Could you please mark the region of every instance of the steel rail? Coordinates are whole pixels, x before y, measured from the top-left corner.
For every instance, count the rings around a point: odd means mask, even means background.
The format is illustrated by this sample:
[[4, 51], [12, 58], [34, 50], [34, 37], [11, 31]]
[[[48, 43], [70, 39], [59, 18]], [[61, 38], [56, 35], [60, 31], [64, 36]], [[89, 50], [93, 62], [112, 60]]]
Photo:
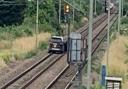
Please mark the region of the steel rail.
[[44, 89], [48, 89], [52, 87], [51, 86], [58, 80], [56, 79], [59, 79], [62, 74], [68, 69], [70, 65], [67, 65], [57, 76], [52, 80], [54, 81], [50, 81], [52, 82]]
[[[97, 38], [95, 37], [99, 37], [98, 36], [103, 30], [104, 29], [108, 26], [107, 25], [106, 23], [104, 27], [103, 25], [103, 28], [95, 35], [93, 40], [91, 41], [93, 41]], [[117, 15], [113, 15], [112, 14], [111, 19], [110, 21], [114, 20], [112, 19]]]
[[[99, 18], [98, 19], [94, 21], [94, 23], [93, 23], [93, 30], [95, 30], [96, 27], [97, 27], [97, 25], [100, 25], [103, 21], [106, 20], [107, 17], [107, 14], [105, 14], [101, 18]], [[88, 29], [88, 25], [87, 26], [85, 26], [85, 28], [82, 28], [83, 29], [82, 32], [80, 31], [81, 34], [85, 34], [84, 36], [84, 38], [88, 35], [88, 30], [87, 29]], [[117, 12], [113, 10], [112, 12], [114, 13], [114, 12]], [[112, 13], [111, 15], [113, 15]], [[98, 24], [97, 23], [98, 22]], [[103, 20], [102, 19], [103, 19]], [[86, 33], [86, 34], [85, 33]]]
[[[99, 21], [103, 19], [104, 21], [106, 17], [107, 19], [107, 15], [105, 13], [103, 16], [95, 20], [93, 24], [94, 26], [93, 27], [94, 29], [97, 24], [98, 26], [100, 23]], [[88, 27], [89, 29], [88, 25], [88, 23], [86, 26], [82, 27], [80, 31], [77, 31], [82, 34], [83, 32], [87, 31]], [[97, 22], [98, 22], [99, 23], [97, 23]], [[96, 24], [96, 25], [95, 25], [95, 24]]]
[[[88, 28], [88, 22], [87, 24], [83, 26], [80, 28], [78, 28], [80, 29], [75, 32], [80, 32], [80, 33], [86, 29]], [[103, 14], [102, 14], [98, 16], [94, 19], [94, 23], [96, 23], [98, 20], [106, 15], [104, 12]]]
[[71, 85], [71, 83], [75, 78], [78, 73], [77, 71], [76, 73], [71, 80], [66, 86], [64, 89], [68, 89]]
[[[93, 26], [93, 32], [97, 27], [100, 26], [101, 23], [104, 22], [107, 18], [106, 16], [104, 16], [105, 17], [105, 19], [104, 18], [99, 19], [96, 23], [96, 25], [94, 24], [94, 26]], [[86, 34], [82, 37], [85, 38], [88, 34], [86, 29], [84, 33], [81, 33], [84, 34], [86, 32]], [[97, 24], [97, 23], [99, 23]], [[99, 25], [97, 26], [97, 25]], [[103, 20], [102, 20], [103, 19]], [[87, 29], [88, 29], [88, 28]]]
[[53, 66], [51, 65], [54, 65], [58, 60], [62, 58], [65, 54], [61, 54], [63, 55], [58, 56], [54, 61], [49, 64], [43, 69], [29, 80], [29, 81], [19, 88], [20, 89], [25, 89], [27, 87], [35, 80], [46, 71], [51, 67]]
[[[96, 45], [92, 51], [92, 56], [94, 53], [97, 49], [103, 40], [104, 39], [101, 39], [98, 44], [99, 45]], [[110, 27], [111, 28], [113, 24], [114, 24], [117, 19], [117, 16], [116, 16], [113, 18], [114, 20]], [[105, 32], [105, 37], [107, 34], [107, 32]], [[104, 31], [107, 29], [103, 30]], [[104, 38], [104, 37], [103, 36], [103, 38]]]
[[1, 89], [5, 89], [6, 88], [15, 82], [26, 74], [34, 68], [40, 64], [52, 55], [53, 54], [47, 54], [45, 57], [41, 58], [38, 62], [31, 66], [29, 68], [22, 72], [18, 75], [9, 81], [1, 87], [0, 88]]

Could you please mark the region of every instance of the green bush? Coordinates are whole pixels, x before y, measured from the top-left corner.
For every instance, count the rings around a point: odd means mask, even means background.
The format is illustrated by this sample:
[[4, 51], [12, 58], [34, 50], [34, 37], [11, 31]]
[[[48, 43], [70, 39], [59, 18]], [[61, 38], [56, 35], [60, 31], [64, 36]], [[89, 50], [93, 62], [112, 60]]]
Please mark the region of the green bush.
[[33, 50], [25, 54], [25, 58], [31, 58], [31, 57], [36, 55], [36, 50]]
[[9, 39], [10, 41], [10, 37], [14, 39], [18, 37], [27, 36], [32, 36], [33, 34], [33, 30], [30, 30], [28, 26], [24, 25], [20, 25], [22, 26], [9, 26], [5, 27], [7, 26], [3, 27], [0, 27], [0, 39], [7, 40]]
[[46, 23], [44, 24], [39, 24], [39, 32], [43, 32], [41, 31], [46, 32], [50, 32], [50, 33], [54, 31], [54, 28], [48, 24]]
[[4, 55], [6, 56], [2, 56], [2, 58], [6, 64], [10, 62], [10, 55]]
[[48, 44], [46, 43], [48, 42], [40, 42], [38, 48], [38, 49], [42, 50], [47, 49]]
[[122, 21], [122, 24], [128, 24], [128, 17], [123, 17], [121, 21]]

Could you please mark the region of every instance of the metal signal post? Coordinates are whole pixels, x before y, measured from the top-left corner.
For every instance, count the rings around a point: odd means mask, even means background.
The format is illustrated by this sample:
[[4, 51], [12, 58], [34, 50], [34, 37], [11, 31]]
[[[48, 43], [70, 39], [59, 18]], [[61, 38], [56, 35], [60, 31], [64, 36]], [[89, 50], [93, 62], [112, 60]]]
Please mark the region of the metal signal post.
[[64, 11], [65, 17], [67, 21], [66, 21], [68, 24], [68, 34], [67, 49], [67, 61], [69, 64], [69, 65], [73, 66], [71, 65], [75, 66], [76, 70], [77, 73], [75, 78], [73, 82], [73, 85], [75, 89], [79, 89], [82, 82], [82, 70], [81, 72], [82, 68], [82, 62], [83, 64], [81, 57], [81, 34], [73, 32], [70, 33], [70, 8], [69, 4], [65, 4], [64, 7]]
[[67, 28], [68, 32], [68, 36], [67, 39], [68, 37], [67, 46], [67, 62], [69, 59], [69, 41], [70, 29], [70, 17], [69, 19], [70, 6], [67, 4], [65, 4], [64, 7], [64, 11], [65, 19], [65, 23], [69, 24], [68, 25], [68, 30]]
[[64, 14], [69, 14], [70, 10], [70, 6], [67, 4], [65, 4], [64, 7]]

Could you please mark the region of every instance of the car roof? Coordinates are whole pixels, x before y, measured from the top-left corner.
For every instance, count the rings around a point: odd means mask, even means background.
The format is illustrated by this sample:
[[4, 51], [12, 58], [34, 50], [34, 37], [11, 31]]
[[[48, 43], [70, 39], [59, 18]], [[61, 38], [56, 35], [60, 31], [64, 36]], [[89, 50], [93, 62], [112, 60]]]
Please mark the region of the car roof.
[[53, 36], [50, 38], [59, 38], [63, 39], [63, 37], [61, 36]]

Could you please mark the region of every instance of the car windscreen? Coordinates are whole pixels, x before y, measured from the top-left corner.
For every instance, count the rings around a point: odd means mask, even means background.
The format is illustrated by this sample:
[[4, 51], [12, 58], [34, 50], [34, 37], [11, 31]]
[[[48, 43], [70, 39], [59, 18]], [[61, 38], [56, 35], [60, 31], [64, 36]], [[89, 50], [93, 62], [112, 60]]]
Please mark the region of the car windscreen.
[[54, 42], [62, 42], [61, 38], [51, 38], [51, 41]]

